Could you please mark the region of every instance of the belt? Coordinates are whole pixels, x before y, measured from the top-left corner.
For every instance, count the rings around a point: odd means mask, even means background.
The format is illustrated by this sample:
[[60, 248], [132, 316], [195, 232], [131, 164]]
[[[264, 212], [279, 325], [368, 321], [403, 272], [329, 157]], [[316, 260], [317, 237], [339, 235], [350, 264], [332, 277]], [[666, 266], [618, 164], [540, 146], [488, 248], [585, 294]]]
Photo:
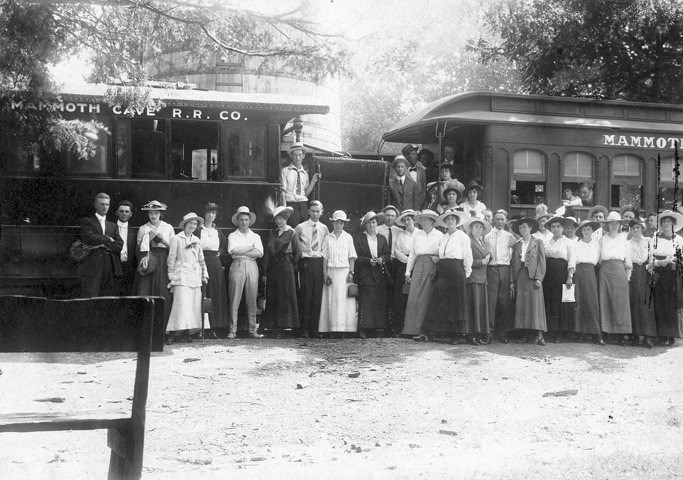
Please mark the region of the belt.
[[255, 261], [255, 259], [251, 257], [243, 256], [237, 256], [233, 257], [233, 260], [250, 260]]
[[302, 257], [300, 261], [320, 261], [324, 260], [324, 257]]
[[207, 254], [214, 254], [218, 257], [220, 256], [220, 252], [219, 251], [205, 250], [202, 252], [206, 255]]
[[509, 267], [510, 265], [505, 264], [493, 265], [489, 264], [488, 267], [498, 268], [501, 267]]

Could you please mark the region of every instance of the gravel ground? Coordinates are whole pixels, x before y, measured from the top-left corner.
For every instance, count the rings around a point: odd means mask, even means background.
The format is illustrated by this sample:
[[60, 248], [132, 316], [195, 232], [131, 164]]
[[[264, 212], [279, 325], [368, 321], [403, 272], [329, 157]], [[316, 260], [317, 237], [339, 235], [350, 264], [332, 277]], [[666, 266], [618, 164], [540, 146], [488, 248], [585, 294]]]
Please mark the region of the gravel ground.
[[[400, 339], [334, 340], [210, 340], [173, 346], [152, 358], [143, 479], [321, 479], [507, 478], [512, 479], [652, 479], [683, 478], [683, 348], [640, 348], [566, 343], [544, 347], [514, 343], [481, 347], [414, 342]], [[129, 409], [135, 360], [133, 355], [70, 354], [56, 355], [0, 355], [0, 412]], [[0, 434], [0, 479], [106, 479], [108, 456], [106, 431]], [[543, 396], [546, 392], [570, 391], [567, 396]], [[64, 398], [61, 403], [35, 401], [48, 398]]]

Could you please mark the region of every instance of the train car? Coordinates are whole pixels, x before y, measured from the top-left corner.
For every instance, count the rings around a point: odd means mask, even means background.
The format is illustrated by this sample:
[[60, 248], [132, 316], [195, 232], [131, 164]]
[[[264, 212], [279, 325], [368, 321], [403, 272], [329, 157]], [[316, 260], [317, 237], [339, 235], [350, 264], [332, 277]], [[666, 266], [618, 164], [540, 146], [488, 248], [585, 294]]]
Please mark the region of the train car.
[[[64, 89], [56, 107], [64, 119], [96, 120], [107, 128], [97, 136], [95, 156], [81, 159], [66, 151], [28, 153], [7, 136], [0, 136], [0, 294], [15, 293], [70, 298], [77, 294], [76, 264], [68, 257], [69, 246], [77, 238], [79, 218], [92, 214], [93, 197], [101, 191], [111, 195], [110, 220], [119, 201], [126, 199], [134, 204], [131, 224], [135, 229], [147, 221], [146, 215], [138, 209], [152, 198], [166, 203], [169, 208], [164, 220], [175, 226], [188, 211], [198, 212], [209, 200], [222, 206], [218, 222], [226, 235], [235, 228], [230, 223], [231, 214], [242, 204], [257, 212], [257, 224], [252, 228], [263, 236], [271, 227], [270, 218], [261, 214], [267, 197], [279, 198], [280, 169], [288, 160], [282, 133], [292, 129], [298, 138], [303, 127], [300, 117], [304, 115], [325, 115], [329, 110], [328, 106], [309, 97], [153, 88], [152, 97], [164, 102], [161, 108], [133, 111], [109, 105], [103, 100], [107, 86], [97, 84]], [[315, 193], [325, 200], [326, 196], [334, 208], [355, 208], [360, 201], [374, 202], [381, 193], [386, 166], [383, 162], [365, 163], [353, 174], [336, 159], [317, 158], [309, 153], [304, 163], [310, 171], [321, 170], [325, 179]], [[378, 183], [372, 188], [361, 188], [358, 196], [347, 189], [340, 195], [337, 186], [353, 180], [358, 173]], [[41, 108], [18, 99], [12, 100], [12, 108]], [[294, 128], [284, 129], [290, 121]]]
[[674, 150], [683, 140], [683, 106], [676, 105], [508, 94], [485, 92], [471, 92], [442, 98], [406, 117], [382, 136], [385, 142], [415, 143], [437, 152], [437, 162], [447, 146], [454, 150], [456, 175], [461, 181], [477, 180], [484, 188], [483, 202], [490, 208], [507, 210], [513, 215], [533, 215], [535, 204], [546, 203], [551, 211], [561, 206], [564, 198], [572, 195], [582, 201], [576, 212], [583, 218], [592, 204], [601, 204], [614, 211], [627, 203], [647, 212], [672, 207], [674, 186]]

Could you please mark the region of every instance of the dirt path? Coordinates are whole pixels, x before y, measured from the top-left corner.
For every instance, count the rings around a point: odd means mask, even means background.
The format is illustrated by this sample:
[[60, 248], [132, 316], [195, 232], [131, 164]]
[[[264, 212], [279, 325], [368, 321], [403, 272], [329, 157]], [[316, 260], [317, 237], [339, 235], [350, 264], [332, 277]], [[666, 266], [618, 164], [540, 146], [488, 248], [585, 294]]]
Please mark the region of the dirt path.
[[[683, 348], [642, 348], [565, 344], [542, 347], [514, 344], [481, 347], [424, 344], [398, 339], [365, 340], [309, 340], [213, 341], [173, 347], [153, 358], [143, 479], [231, 478], [236, 479], [392, 479], [399, 478], [652, 479], [683, 478]], [[113, 360], [91, 354], [38, 358], [0, 354], [0, 411], [129, 408], [132, 389], [133, 356], [120, 356]], [[92, 432], [0, 435], [0, 479], [55, 478], [83, 479], [106, 478], [108, 455], [105, 431]], [[543, 397], [543, 393], [579, 389], [575, 395]], [[33, 401], [45, 397], [65, 398], [61, 404]]]

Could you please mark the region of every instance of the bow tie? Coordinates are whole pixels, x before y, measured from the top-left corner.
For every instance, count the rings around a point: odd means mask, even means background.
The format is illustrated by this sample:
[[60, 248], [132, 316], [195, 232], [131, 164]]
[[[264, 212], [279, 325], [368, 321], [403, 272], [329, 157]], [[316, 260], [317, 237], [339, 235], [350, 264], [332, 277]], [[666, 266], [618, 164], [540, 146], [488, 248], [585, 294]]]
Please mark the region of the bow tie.
[[417, 167], [411, 167], [410, 166], [409, 171], [413, 172], [414, 171], [416, 172], [417, 171]]

